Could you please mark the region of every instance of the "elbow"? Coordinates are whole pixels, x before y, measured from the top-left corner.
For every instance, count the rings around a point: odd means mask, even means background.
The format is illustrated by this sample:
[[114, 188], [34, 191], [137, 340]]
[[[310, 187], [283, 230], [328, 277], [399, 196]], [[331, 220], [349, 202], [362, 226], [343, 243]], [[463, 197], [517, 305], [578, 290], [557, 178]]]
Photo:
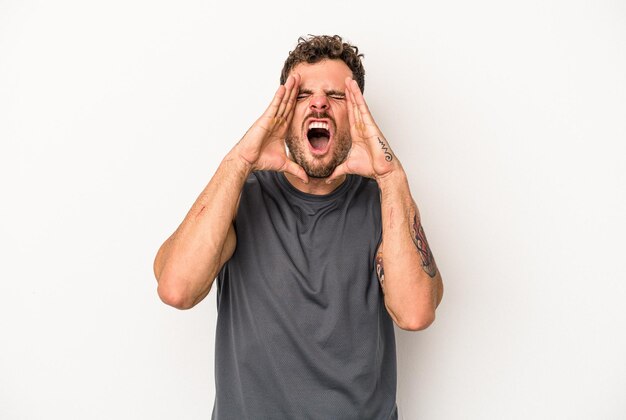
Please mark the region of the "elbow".
[[425, 312], [404, 320], [397, 325], [402, 329], [408, 331], [419, 331], [423, 330], [427, 328], [434, 322], [435, 318], [435, 311], [428, 311], [430, 312]]
[[443, 296], [443, 284], [440, 277], [439, 277], [436, 295], [433, 305], [427, 304], [420, 310], [403, 320], [404, 321], [399, 327], [408, 331], [420, 331], [429, 327], [435, 320], [435, 312], [441, 301]]
[[385, 305], [389, 314], [395, 323], [400, 329], [408, 331], [420, 331], [429, 327], [435, 321], [435, 307], [427, 303], [423, 305], [418, 303], [417, 304], [413, 303], [407, 308], [396, 310], [385, 302]]
[[184, 310], [192, 308], [196, 303], [194, 299], [182, 287], [162, 276], [157, 287], [157, 293], [162, 302], [177, 309]]
[[158, 295], [162, 302], [177, 309], [184, 310], [192, 308], [195, 305], [181, 293], [171, 288], [162, 287], [159, 285], [157, 289]]

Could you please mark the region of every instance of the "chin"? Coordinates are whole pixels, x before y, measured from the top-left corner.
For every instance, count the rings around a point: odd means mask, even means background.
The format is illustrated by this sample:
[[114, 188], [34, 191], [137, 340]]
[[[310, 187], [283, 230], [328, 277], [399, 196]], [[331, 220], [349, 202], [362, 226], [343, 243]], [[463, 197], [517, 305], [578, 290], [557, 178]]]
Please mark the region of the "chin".
[[313, 171], [309, 171], [305, 169], [305, 171], [309, 177], [309, 178], [320, 179], [324, 179], [329, 177], [333, 172], [335, 168], [336, 167], [328, 167], [324, 168], [317, 168]]

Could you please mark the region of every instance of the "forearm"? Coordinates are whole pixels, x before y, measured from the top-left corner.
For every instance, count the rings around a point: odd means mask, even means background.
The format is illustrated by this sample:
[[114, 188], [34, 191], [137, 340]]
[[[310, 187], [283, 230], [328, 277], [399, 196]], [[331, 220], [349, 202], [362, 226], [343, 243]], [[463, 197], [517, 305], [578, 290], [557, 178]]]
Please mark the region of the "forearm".
[[377, 180], [381, 191], [381, 202], [383, 233], [383, 248], [381, 264], [384, 268], [384, 285], [385, 303], [396, 323], [406, 329], [415, 330], [426, 328], [434, 319], [435, 310], [442, 298], [443, 288], [441, 277], [423, 230], [418, 209], [411, 195], [407, 179], [402, 167], [398, 164], [397, 168], [383, 177]]
[[297, 73], [288, 77], [286, 82], [278, 88], [270, 105], [223, 160], [209, 183], [200, 195], [178, 228], [159, 250], [154, 262], [154, 272], [158, 282], [158, 294], [164, 302], [180, 309], [186, 309], [192, 307], [207, 295], [216, 276], [222, 265], [232, 256], [236, 246], [236, 236], [233, 223], [242, 189], [247, 178], [253, 170], [272, 170], [290, 173], [306, 183], [309, 179], [303, 168], [286, 156], [285, 138], [293, 116], [300, 78]]
[[223, 160], [212, 178], [195, 202], [178, 228], [165, 242], [158, 251], [154, 264], [154, 270], [158, 283], [159, 297], [172, 306], [183, 308], [192, 307], [208, 293], [220, 267], [220, 258], [235, 214], [238, 201], [243, 185], [251, 170], [247, 164], [231, 151]]

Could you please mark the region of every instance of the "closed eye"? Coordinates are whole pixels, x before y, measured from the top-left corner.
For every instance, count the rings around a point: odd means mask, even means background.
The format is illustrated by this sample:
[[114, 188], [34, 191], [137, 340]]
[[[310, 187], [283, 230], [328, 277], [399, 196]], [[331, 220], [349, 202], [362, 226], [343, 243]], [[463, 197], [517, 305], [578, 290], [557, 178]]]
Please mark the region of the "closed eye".
[[329, 97], [336, 100], [341, 100], [345, 99], [345, 93], [341, 91], [333, 90], [328, 90], [325, 92], [328, 97]]
[[300, 89], [299, 91], [296, 99], [299, 100], [300, 100], [304, 99], [308, 97], [312, 94], [312, 91], [307, 89]]
[[[346, 96], [344, 92], [332, 90], [330, 90], [325, 92], [326, 95], [330, 98], [336, 100], [344, 100]], [[308, 90], [300, 90], [296, 98], [298, 100], [306, 99], [307, 98], [313, 94], [313, 92]]]

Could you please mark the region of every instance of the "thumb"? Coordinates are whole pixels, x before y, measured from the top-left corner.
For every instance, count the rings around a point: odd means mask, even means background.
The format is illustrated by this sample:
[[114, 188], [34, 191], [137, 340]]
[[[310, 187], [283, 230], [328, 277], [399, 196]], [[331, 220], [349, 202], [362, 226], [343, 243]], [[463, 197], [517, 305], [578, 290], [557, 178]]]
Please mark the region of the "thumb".
[[350, 173], [350, 172], [347, 166], [347, 162], [344, 162], [336, 167], [329, 177], [327, 179], [325, 184], [329, 184], [335, 181], [335, 180], [343, 175]]
[[305, 184], [309, 184], [309, 180], [308, 176], [302, 167], [293, 161], [291, 159], [287, 158], [284, 165], [279, 171], [282, 172], [286, 172], [291, 174], [302, 180]]

